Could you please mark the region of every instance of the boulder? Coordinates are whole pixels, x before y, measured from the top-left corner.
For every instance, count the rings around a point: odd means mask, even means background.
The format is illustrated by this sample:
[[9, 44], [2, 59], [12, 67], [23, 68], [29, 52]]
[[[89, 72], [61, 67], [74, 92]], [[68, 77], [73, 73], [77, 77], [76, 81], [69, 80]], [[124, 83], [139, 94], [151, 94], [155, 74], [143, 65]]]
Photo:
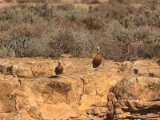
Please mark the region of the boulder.
[[107, 118], [110, 119], [159, 119], [160, 117], [160, 78], [142, 77], [133, 77], [131, 78], [125, 79], [119, 82], [116, 86], [111, 89], [108, 95], [108, 108], [110, 112], [107, 114]]

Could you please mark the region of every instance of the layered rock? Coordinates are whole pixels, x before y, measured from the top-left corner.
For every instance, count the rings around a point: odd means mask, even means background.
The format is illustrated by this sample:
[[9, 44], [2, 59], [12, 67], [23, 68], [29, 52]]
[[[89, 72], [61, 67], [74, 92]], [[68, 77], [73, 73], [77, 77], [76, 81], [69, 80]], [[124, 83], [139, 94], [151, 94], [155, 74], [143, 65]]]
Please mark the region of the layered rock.
[[160, 78], [142, 77], [134, 77], [126, 79], [123, 80], [110, 90], [110, 92], [108, 95], [108, 108], [110, 112], [111, 113], [107, 113], [108, 115], [108, 119], [150, 119], [154, 119], [158, 120], [160, 117]]
[[106, 61], [99, 68], [95, 69], [92, 68], [92, 59], [82, 58], [76, 58], [62, 57], [62, 64], [64, 67], [64, 74], [60, 77], [54, 77], [54, 69], [57, 64], [56, 60], [40, 58], [0, 58], [0, 119], [13, 120], [83, 120], [123, 119], [141, 118], [139, 119], [148, 117], [153, 118], [158, 118], [159, 113], [156, 111], [159, 110], [159, 98], [160, 94], [158, 90], [159, 86], [160, 66], [155, 61], [149, 60], [141, 60], [133, 62], [128, 61], [121, 63], [120, 62]]

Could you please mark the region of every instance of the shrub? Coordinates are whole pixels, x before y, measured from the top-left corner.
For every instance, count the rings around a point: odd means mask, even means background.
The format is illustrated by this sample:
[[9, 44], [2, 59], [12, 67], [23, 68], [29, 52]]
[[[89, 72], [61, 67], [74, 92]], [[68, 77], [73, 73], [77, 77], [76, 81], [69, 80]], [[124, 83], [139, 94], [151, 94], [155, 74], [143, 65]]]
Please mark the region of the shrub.
[[0, 57], [8, 57], [15, 56], [15, 54], [13, 50], [9, 48], [5, 47], [0, 47]]
[[69, 52], [71, 52], [73, 56], [80, 57], [89, 57], [91, 56], [93, 51], [96, 46], [96, 42], [93, 36], [89, 32], [84, 30], [84, 29], [76, 31], [73, 30], [71, 34], [72, 40], [73, 38], [73, 43], [71, 47], [71, 51]]
[[151, 27], [149, 27], [145, 26], [147, 27], [142, 27], [134, 29], [132, 32], [133, 32], [133, 36], [135, 40], [135, 43], [138, 45], [136, 45], [138, 50], [137, 53], [138, 51], [137, 56], [140, 57], [146, 58], [159, 57], [160, 55], [160, 53], [157, 51], [160, 51], [160, 32], [159, 32], [155, 29], [156, 30], [149, 28]]
[[105, 26], [106, 28], [105, 32], [103, 33], [103, 37], [100, 42], [100, 45], [102, 50], [102, 54], [105, 58], [117, 60], [123, 60], [127, 58], [128, 57], [127, 55], [129, 54], [127, 48], [127, 44], [129, 40], [130, 36], [130, 35], [129, 31], [122, 26], [118, 21], [114, 21], [109, 24]]
[[71, 53], [73, 56], [78, 57], [88, 57], [92, 55], [92, 52], [96, 45], [96, 42], [92, 34], [87, 31], [83, 29], [78, 30], [72, 29], [68, 30], [70, 31], [64, 30], [66, 31], [61, 31], [61, 32], [54, 36], [53, 35], [53, 39], [51, 43], [50, 43], [52, 48], [55, 49], [61, 53]]
[[119, 61], [129, 60], [137, 58], [146, 58], [159, 57], [160, 55], [160, 53], [157, 51], [160, 51], [160, 35], [158, 31], [156, 29], [153, 33], [153, 30], [146, 26], [147, 27], [140, 27], [132, 29], [127, 29], [118, 23], [118, 21], [114, 21], [105, 27], [107, 27], [107, 28], [103, 36], [104, 38], [101, 39], [100, 43], [102, 50], [102, 54], [105, 58], [112, 59]]
[[[19, 4], [16, 6], [9, 8], [1, 9], [0, 12], [0, 56], [10, 56], [14, 55], [18, 57], [28, 57], [41, 56], [50, 57], [48, 56], [60, 57], [61, 53], [71, 54], [76, 57], [90, 57], [95, 50], [96, 46], [100, 45], [102, 56], [107, 59], [111, 59], [119, 61], [129, 60], [137, 58], [145, 58], [160, 57], [160, 32], [159, 34], [160, 26], [160, 21], [159, 17], [160, 15], [159, 2], [155, 0], [154, 1], [146, 0], [110, 0], [107, 4], [92, 6], [91, 4], [88, 11], [87, 11], [70, 4], [64, 4], [56, 6], [52, 6], [52, 2], [59, 2], [56, 0], [55, 1], [49, 0], [45, 1], [37, 0], [36, 1], [30, 0], [31, 1], [22, 0], [25, 2], [41, 2], [36, 5], [32, 4]], [[134, 8], [129, 6], [130, 3], [134, 3], [143, 4], [140, 8]]]

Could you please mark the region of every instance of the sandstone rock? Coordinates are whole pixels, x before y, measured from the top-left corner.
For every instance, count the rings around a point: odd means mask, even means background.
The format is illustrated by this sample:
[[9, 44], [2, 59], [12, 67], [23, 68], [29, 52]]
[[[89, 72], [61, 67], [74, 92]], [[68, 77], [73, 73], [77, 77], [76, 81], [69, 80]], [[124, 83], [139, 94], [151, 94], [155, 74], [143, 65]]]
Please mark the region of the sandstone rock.
[[134, 67], [132, 68], [137, 70], [139, 75], [145, 76], [156, 77], [160, 77], [160, 66], [158, 66], [156, 62], [151, 60], [145, 60], [141, 61], [143, 60], [139, 60], [135, 62], [134, 62], [133, 66]]
[[12, 112], [10, 113], [0, 113], [0, 120], [20, 120], [17, 114], [17, 113]]
[[21, 67], [15, 68], [15, 65], [13, 71], [14, 69], [14, 73], [13, 74], [19, 77], [33, 77], [33, 74], [31, 68]]
[[[21, 60], [17, 59], [15, 61], [12, 57], [11, 60], [7, 60], [7, 63], [4, 59], [0, 60], [0, 72], [3, 74], [8, 75], [12, 75], [20, 77], [33, 77], [42, 76], [51, 75], [54, 73], [53, 69], [54, 71], [55, 64], [52, 62], [55, 62], [50, 60], [50, 59], [46, 61], [43, 61], [43, 59], [36, 59], [36, 58], [33, 60], [27, 58], [19, 59]], [[22, 59], [25, 62], [21, 62]]]
[[33, 119], [37, 120], [41, 120], [42, 118], [40, 111], [40, 108], [37, 106], [32, 106], [34, 107], [30, 107], [27, 112], [28, 114], [29, 112], [29, 117], [30, 115]]
[[[106, 63], [106, 68], [95, 69], [90, 68], [90, 64], [89, 64], [91, 60], [85, 59], [84, 64], [80, 68], [79, 65], [82, 61], [76, 58], [72, 60], [69, 58], [63, 58], [64, 67], [65, 67], [64, 75], [59, 78], [50, 77], [53, 73], [53, 68], [57, 65], [52, 63], [54, 62], [50, 60], [39, 59], [41, 60], [35, 59], [30, 59], [24, 58], [26, 59], [16, 59], [8, 60], [7, 67], [13, 65], [13, 75], [2, 74], [2, 79], [10, 83], [10, 80], [18, 82], [16, 83], [13, 82], [13, 85], [19, 84], [21, 87], [10, 91], [15, 92], [14, 100], [16, 100], [15, 104], [15, 108], [21, 118], [23, 118], [42, 119], [42, 111], [43, 105], [50, 105], [54, 108], [58, 109], [60, 108], [55, 106], [58, 104], [65, 104], [75, 113], [72, 115], [67, 115], [66, 119], [84, 119], [89, 120], [93, 118], [96, 119], [101, 119], [105, 117], [106, 101], [107, 93], [110, 87], [113, 86], [125, 76], [120, 74], [116, 74], [118, 70], [118, 65], [115, 64], [111, 65], [112, 62], [110, 61]], [[50, 115], [50, 111], [44, 110], [46, 113], [43, 114], [43, 117], [47, 118], [48, 113]], [[97, 112], [89, 114], [86, 113], [87, 110], [97, 111]], [[0, 64], [6, 61], [0, 60]], [[109, 64], [111, 66], [108, 68]], [[62, 118], [64, 117], [62, 114]], [[41, 107], [41, 112], [40, 110]], [[58, 120], [58, 115], [57, 118]]]
[[12, 92], [15, 88], [14, 89], [15, 86], [9, 83], [3, 82], [1, 82], [0, 85], [0, 112], [2, 113], [15, 112], [16, 111], [16, 107], [14, 106], [16, 106], [15, 101], [16, 100], [14, 96], [11, 96]]
[[66, 119], [70, 117], [70, 116], [74, 116], [75, 114], [75, 110], [73, 110], [73, 109], [70, 105], [63, 103], [59, 103], [61, 104], [52, 105], [54, 104], [50, 105], [52, 104], [45, 104], [40, 107], [40, 112], [42, 116], [42, 119], [53, 120], [53, 119], [57, 120]]
[[54, 72], [55, 63], [54, 65], [51, 61], [50, 63], [48, 62], [42, 62], [38, 63], [34, 64], [36, 63], [32, 64], [31, 63], [31, 67], [33, 75], [33, 76], [38, 77], [36, 76], [41, 76], [50, 75], [48, 74], [52, 75]]
[[[159, 78], [159, 65], [155, 61], [151, 60], [140, 60], [133, 62], [128, 61], [122, 62], [104, 61], [104, 65], [103, 65], [96, 69], [92, 69], [91, 63], [92, 59], [84, 58], [72, 58], [63, 56], [62, 59], [64, 67], [64, 73], [61, 77], [57, 78], [54, 77], [54, 67], [57, 65], [56, 60], [40, 58], [4, 58], [0, 59], [1, 72], [0, 73], [0, 119], [13, 120], [41, 120], [45, 119], [50, 120], [61, 120], [59, 119], [68, 120], [82, 120], [125, 119], [143, 119], [147, 117], [150, 118], [158, 118], [159, 116], [157, 109], [159, 110]], [[11, 72], [6, 72], [8, 67], [10, 67], [13, 66]], [[137, 73], [135, 75], [134, 69], [137, 69]]]
[[93, 107], [93, 108], [86, 111], [88, 115], [97, 116], [97, 120], [99, 118], [103, 119], [102, 118], [104, 119], [106, 115], [106, 108], [104, 107]]
[[108, 97], [109, 101], [108, 102], [108, 107], [111, 112], [112, 113], [108, 113], [108, 119], [156, 119], [160, 118], [160, 78], [140, 77], [135, 77], [124, 80], [123, 80], [114, 87], [111, 90]]
[[0, 72], [3, 74], [7, 75], [11, 75], [13, 72], [13, 66], [0, 65]]
[[27, 111], [23, 110], [20, 110], [22, 111], [19, 111], [20, 117], [21, 120], [36, 120], [32, 118]]
[[82, 84], [80, 80], [76, 78], [63, 77], [61, 78], [56, 79], [58, 80], [51, 79], [50, 81], [46, 82], [46, 84], [41, 88], [43, 88], [42, 91], [42, 95], [45, 99], [45, 102], [52, 103], [54, 104], [63, 102], [66, 103], [78, 103], [78, 102], [80, 98], [79, 99], [82, 89]]

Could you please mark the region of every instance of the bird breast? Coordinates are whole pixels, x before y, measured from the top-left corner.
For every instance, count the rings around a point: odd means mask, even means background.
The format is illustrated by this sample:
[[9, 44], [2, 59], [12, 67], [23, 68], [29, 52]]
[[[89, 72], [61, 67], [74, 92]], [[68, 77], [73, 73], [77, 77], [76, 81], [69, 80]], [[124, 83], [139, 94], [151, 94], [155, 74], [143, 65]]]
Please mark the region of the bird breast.
[[93, 60], [93, 65], [97, 65], [96, 66], [101, 64], [102, 60], [102, 59], [101, 55], [96, 55], [94, 59]]
[[63, 67], [60, 65], [56, 67], [55, 70], [56, 75], [57, 74], [61, 74], [63, 71]]

